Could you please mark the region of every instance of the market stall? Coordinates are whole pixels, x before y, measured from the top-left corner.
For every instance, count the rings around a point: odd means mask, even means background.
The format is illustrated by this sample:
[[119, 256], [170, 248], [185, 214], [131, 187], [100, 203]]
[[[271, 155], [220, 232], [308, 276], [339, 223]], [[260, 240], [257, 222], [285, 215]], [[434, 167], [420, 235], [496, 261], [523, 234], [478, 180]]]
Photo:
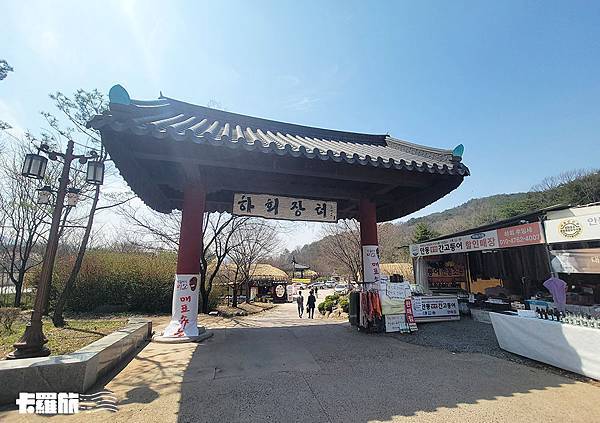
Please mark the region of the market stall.
[[499, 344], [502, 349], [567, 370], [593, 378], [600, 379], [600, 320], [585, 326], [570, 324], [553, 320], [521, 317], [517, 315], [491, 313], [490, 315], [493, 327]]
[[[542, 228], [539, 222], [527, 223], [521, 219], [501, 223], [494, 227], [482, 227], [423, 243], [409, 246], [415, 267], [415, 279], [425, 292], [429, 292], [433, 295], [421, 299], [423, 305], [431, 307], [423, 310], [426, 314], [422, 316], [415, 314], [415, 318], [433, 321], [458, 319], [460, 314], [469, 314], [472, 308], [477, 307], [489, 310], [497, 310], [510, 309], [512, 304], [521, 302], [527, 295], [529, 281], [534, 280], [542, 282], [550, 275]], [[458, 303], [458, 312], [454, 315], [454, 307], [447, 308], [448, 303]], [[443, 310], [433, 309], [439, 303], [447, 305]], [[441, 295], [447, 298], [436, 298]]]
[[349, 311], [350, 323], [362, 330], [369, 332], [412, 332], [417, 330], [416, 322], [414, 318], [410, 284], [393, 278], [391, 282], [388, 278], [382, 278], [378, 283], [369, 288], [358, 291], [350, 292]]
[[[490, 319], [500, 346], [508, 351], [596, 379], [600, 378], [600, 206], [583, 206], [571, 208], [565, 207], [548, 211], [543, 217], [545, 233], [547, 262], [552, 274], [538, 286], [532, 285], [525, 289], [525, 302], [527, 310], [520, 310], [516, 313], [490, 313]], [[537, 271], [534, 260], [532, 268], [528, 269], [532, 273]]]

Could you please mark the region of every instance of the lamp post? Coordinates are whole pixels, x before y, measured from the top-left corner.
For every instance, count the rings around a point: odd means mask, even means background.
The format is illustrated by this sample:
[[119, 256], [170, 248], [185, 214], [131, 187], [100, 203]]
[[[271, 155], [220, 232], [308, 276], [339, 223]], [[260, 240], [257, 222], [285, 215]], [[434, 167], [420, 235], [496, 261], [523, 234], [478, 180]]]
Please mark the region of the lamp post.
[[[59, 180], [59, 186], [56, 192], [56, 199], [45, 253], [44, 257], [33, 310], [30, 321], [27, 325], [24, 333], [20, 339], [14, 344], [15, 350], [8, 355], [7, 359], [14, 359], [38, 357], [50, 355], [50, 350], [45, 344], [47, 340], [43, 333], [42, 326], [42, 315], [47, 299], [53, 268], [58, 246], [60, 222], [67, 190], [71, 162], [75, 159], [79, 159], [82, 164], [91, 158], [97, 158], [95, 152], [89, 156], [81, 155], [74, 155], [74, 142], [69, 139], [66, 152], [62, 153], [51, 151], [48, 145], [41, 145], [40, 150], [45, 152], [52, 160], [56, 160], [59, 156], [63, 158], [63, 166]], [[21, 175], [41, 180], [44, 176], [47, 162], [46, 158], [40, 155], [38, 150], [38, 154], [27, 154]], [[50, 191], [49, 186], [48, 189], [43, 188], [44, 191]], [[89, 162], [87, 171], [89, 175]], [[102, 179], [103, 177], [103, 163], [102, 168]]]

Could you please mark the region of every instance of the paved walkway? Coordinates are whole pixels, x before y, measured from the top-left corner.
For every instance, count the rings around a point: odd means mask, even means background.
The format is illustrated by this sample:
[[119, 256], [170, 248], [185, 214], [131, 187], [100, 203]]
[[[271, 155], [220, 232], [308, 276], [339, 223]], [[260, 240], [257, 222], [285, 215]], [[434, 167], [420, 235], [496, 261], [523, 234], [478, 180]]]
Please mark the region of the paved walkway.
[[[377, 422], [381, 421], [458, 422], [527, 422], [552, 421], [587, 422], [600, 421], [600, 388], [537, 369], [481, 354], [454, 354], [443, 350], [408, 344], [391, 336], [361, 334], [344, 322], [298, 319], [294, 304], [285, 304], [267, 312], [234, 320], [216, 319], [212, 321], [214, 337], [202, 344], [173, 345], [150, 343], [107, 385], [119, 398], [119, 412], [112, 414], [105, 412], [50, 419], [72, 421], [149, 422]], [[0, 414], [0, 420], [15, 421], [15, 414]]]

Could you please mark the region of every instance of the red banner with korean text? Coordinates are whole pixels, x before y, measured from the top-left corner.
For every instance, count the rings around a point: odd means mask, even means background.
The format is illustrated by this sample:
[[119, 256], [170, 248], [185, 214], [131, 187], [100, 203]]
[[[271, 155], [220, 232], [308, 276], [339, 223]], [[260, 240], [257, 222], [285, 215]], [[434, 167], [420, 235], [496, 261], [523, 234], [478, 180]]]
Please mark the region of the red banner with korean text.
[[544, 243], [544, 238], [541, 226], [539, 222], [535, 222], [506, 228], [498, 229], [498, 239], [500, 248], [505, 248], [539, 244]]

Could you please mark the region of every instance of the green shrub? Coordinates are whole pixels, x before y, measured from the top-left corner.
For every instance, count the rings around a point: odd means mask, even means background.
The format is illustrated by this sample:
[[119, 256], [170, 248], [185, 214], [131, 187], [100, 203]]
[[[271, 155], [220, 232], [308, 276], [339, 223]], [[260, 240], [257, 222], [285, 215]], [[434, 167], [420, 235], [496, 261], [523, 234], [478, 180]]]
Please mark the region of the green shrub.
[[[170, 311], [175, 273], [176, 257], [174, 253], [124, 253], [108, 251], [91, 251], [86, 254], [81, 269], [73, 287], [69, 293], [66, 309], [70, 311], [83, 312], [101, 311], [107, 307], [121, 310], [152, 313]], [[50, 293], [50, 308], [52, 309], [62, 291], [72, 266], [74, 258], [68, 258], [59, 262], [55, 268]]]
[[326, 311], [327, 311], [331, 312], [336, 303], [336, 302], [326, 298], [325, 300], [318, 305], [319, 312], [324, 315]]
[[2, 307], [0, 310], [0, 323], [2, 327], [2, 330], [8, 333], [12, 333], [12, 327], [15, 322], [19, 319], [21, 310], [20, 308], [10, 307]]
[[338, 307], [339, 307], [346, 313], [348, 313], [349, 309], [349, 301], [348, 297], [341, 297], [338, 303]]
[[328, 295], [325, 297], [325, 301], [329, 301], [328, 300], [333, 302], [337, 302], [337, 301], [340, 297], [340, 295], [338, 294], [330, 294], [332, 295]]

